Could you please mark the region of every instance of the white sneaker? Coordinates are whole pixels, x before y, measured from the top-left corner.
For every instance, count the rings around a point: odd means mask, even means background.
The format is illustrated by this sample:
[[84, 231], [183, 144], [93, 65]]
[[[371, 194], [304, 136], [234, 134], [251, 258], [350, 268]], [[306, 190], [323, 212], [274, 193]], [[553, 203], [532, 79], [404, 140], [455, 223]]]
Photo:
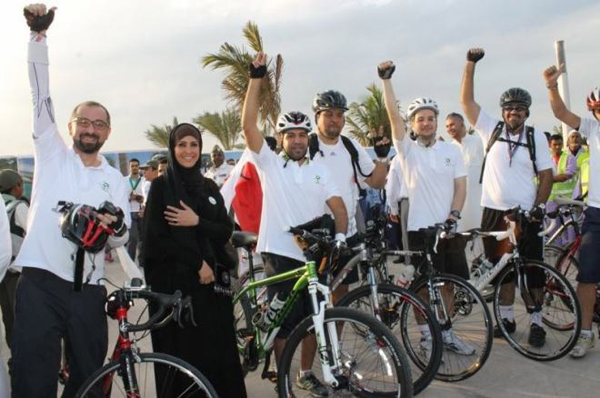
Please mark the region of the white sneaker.
[[456, 354], [468, 356], [473, 355], [476, 351], [474, 347], [463, 341], [461, 338], [456, 335], [452, 329], [442, 332], [444, 345], [445, 348], [456, 353]]
[[574, 358], [579, 358], [584, 357], [589, 350], [594, 347], [595, 343], [595, 337], [593, 333], [591, 335], [585, 335], [581, 333], [576, 344], [570, 352], [570, 356]]

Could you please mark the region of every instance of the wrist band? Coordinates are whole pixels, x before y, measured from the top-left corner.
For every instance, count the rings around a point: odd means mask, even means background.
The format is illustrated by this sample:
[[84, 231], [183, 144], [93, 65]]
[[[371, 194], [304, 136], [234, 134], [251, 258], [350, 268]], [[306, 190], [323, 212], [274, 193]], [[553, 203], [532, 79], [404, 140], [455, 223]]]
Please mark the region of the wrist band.
[[346, 235], [343, 233], [336, 233], [335, 236], [335, 240], [339, 241], [346, 242]]

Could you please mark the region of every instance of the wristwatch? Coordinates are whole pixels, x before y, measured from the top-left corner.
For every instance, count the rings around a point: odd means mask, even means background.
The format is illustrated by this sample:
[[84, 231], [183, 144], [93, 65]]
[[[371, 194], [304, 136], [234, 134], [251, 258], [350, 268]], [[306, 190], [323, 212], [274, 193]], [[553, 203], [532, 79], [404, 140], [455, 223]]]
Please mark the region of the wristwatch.
[[461, 219], [461, 212], [457, 210], [452, 210], [450, 213], [450, 215], [455, 217], [457, 219]]

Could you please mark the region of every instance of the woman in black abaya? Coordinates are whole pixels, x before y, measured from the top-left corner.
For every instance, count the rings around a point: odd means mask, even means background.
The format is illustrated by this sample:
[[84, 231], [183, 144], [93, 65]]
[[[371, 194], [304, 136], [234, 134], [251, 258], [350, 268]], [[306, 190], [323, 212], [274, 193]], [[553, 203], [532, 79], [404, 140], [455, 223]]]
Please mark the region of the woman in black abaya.
[[[196, 327], [189, 322], [182, 328], [172, 322], [165, 327], [152, 332], [153, 351], [167, 353], [180, 358], [194, 366], [207, 377], [221, 398], [231, 398], [246, 397], [246, 393], [233, 326], [233, 308], [230, 298], [214, 292], [216, 253], [230, 237], [233, 228], [217, 186], [212, 180], [203, 178], [200, 170], [202, 142], [200, 132], [193, 125], [184, 123], [175, 127], [170, 134], [169, 149], [169, 162], [167, 172], [152, 182], [145, 212], [144, 237], [144, 262], [147, 281], [152, 290], [171, 294], [180, 289], [184, 296], [192, 296]], [[157, 377], [160, 384], [160, 373]]]

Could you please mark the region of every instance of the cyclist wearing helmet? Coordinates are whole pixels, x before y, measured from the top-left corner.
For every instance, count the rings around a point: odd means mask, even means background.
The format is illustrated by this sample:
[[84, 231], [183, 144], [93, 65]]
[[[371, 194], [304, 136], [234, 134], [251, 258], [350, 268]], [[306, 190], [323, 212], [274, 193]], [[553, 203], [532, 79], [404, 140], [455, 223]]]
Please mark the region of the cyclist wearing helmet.
[[[54, 9], [47, 12], [43, 3], [26, 7], [25, 16], [32, 31], [28, 56], [29, 74], [33, 103], [33, 126], [35, 174], [27, 233], [14, 265], [24, 267], [17, 289], [12, 347], [13, 396], [20, 397], [56, 396], [61, 339], [68, 339], [67, 354], [70, 359], [70, 376], [62, 396], [73, 396], [82, 383], [103, 364], [106, 357], [108, 338], [106, 317], [104, 310], [105, 288], [97, 284], [99, 278], [103, 276], [104, 254], [82, 253], [84, 278], [90, 281], [79, 291], [74, 291], [75, 285], [73, 254], [83, 243], [76, 227], [81, 220], [84, 224], [91, 220], [73, 213], [74, 229], [64, 226], [67, 237], [79, 241], [77, 245], [65, 238], [58, 226], [58, 214], [52, 211], [60, 199], [95, 207], [107, 201], [122, 209], [120, 218], [109, 214], [93, 216], [94, 229], [102, 223], [102, 231], [109, 228], [120, 233], [106, 238], [112, 247], [122, 246], [128, 239], [126, 224], [129, 224], [128, 190], [121, 173], [109, 165], [106, 159], [98, 152], [110, 134], [110, 116], [105, 107], [95, 102], [85, 102], [76, 106], [68, 124], [69, 133], [73, 140], [73, 147], [68, 147], [60, 136], [49, 90], [48, 51], [45, 34], [54, 14]], [[87, 241], [88, 247], [96, 249], [97, 241], [107, 236], [103, 233]]]
[[594, 118], [583, 118], [571, 112], [565, 105], [558, 90], [557, 81], [563, 70], [551, 65], [543, 73], [549, 93], [551, 107], [555, 117], [577, 131], [589, 141], [589, 170], [582, 171], [582, 184], [588, 185], [587, 196], [587, 202], [588, 206], [585, 211], [585, 217], [582, 229], [583, 238], [579, 251], [579, 268], [577, 293], [581, 303], [582, 313], [582, 330], [578, 341], [571, 353], [571, 357], [583, 357], [595, 344], [595, 338], [591, 329], [596, 297], [596, 285], [600, 280], [600, 258], [598, 254], [598, 247], [600, 243], [600, 113], [600, 88], [595, 88], [591, 91], [586, 100], [587, 109], [591, 112]]
[[[461, 90], [461, 101], [466, 117], [479, 134], [486, 149], [482, 169], [482, 196], [481, 203], [484, 208], [481, 225], [482, 229], [486, 231], [505, 230], [504, 212], [517, 206], [530, 210], [533, 220], [523, 224], [522, 238], [519, 243], [519, 249], [522, 256], [529, 259], [542, 261], [543, 257], [543, 241], [539, 234], [544, 213], [544, 205], [548, 199], [553, 184], [552, 163], [546, 144], [547, 140], [542, 132], [525, 125], [531, 103], [531, 98], [528, 92], [521, 88], [512, 88], [504, 92], [500, 98], [500, 106], [502, 110], [502, 121], [497, 120], [483, 111], [475, 101], [473, 83], [475, 65], [484, 55], [483, 49], [475, 48], [469, 50]], [[513, 308], [515, 290], [514, 281], [504, 285], [501, 290], [500, 303], [501, 318], [507, 331], [512, 334], [516, 329]], [[530, 331], [528, 341], [532, 346], [539, 347], [545, 345], [545, 333], [542, 323], [542, 310], [530, 313]], [[501, 256], [496, 250], [498, 243], [495, 239], [484, 240], [486, 256], [495, 263]], [[541, 297], [544, 280], [543, 272], [529, 275], [532, 291]], [[502, 337], [500, 329], [496, 326], [495, 337]], [[536, 186], [535, 178], [539, 178]]]
[[[270, 276], [303, 266], [306, 260], [301, 250], [294, 242], [292, 234], [286, 232], [289, 227], [305, 223], [324, 214], [328, 207], [335, 217], [336, 239], [344, 241], [348, 223], [346, 209], [333, 179], [327, 168], [308, 159], [308, 135], [312, 128], [309, 118], [301, 112], [290, 112], [282, 115], [278, 118], [276, 129], [281, 138], [282, 150], [279, 155], [269, 149], [257, 125], [260, 102], [259, 97], [262, 81], [266, 73], [266, 54], [259, 53], [249, 67], [250, 80], [242, 115], [242, 126], [247, 145], [251, 152], [251, 159], [261, 174], [263, 197], [262, 212], [256, 251], [262, 253], [266, 274]], [[277, 361], [282, 351], [286, 339], [296, 324], [311, 312], [311, 305], [306, 294], [285, 321], [275, 340], [274, 350]], [[274, 287], [269, 287], [269, 297], [288, 293], [293, 286], [294, 282], [278, 284]], [[318, 390], [316, 394], [322, 394], [324, 390]]]
[[[456, 145], [436, 140], [437, 124], [439, 110], [436, 102], [429, 98], [423, 97], [412, 100], [407, 109], [407, 115], [411, 128], [417, 135], [416, 141], [407, 138], [405, 123], [399, 111], [396, 99], [390, 79], [395, 69], [394, 64], [389, 60], [378, 65], [378, 73], [382, 81], [385, 105], [392, 127], [392, 138], [401, 163], [409, 199], [408, 226], [409, 249], [414, 250], [425, 250], [425, 235], [418, 229], [427, 228], [439, 223], [445, 223], [450, 230], [456, 229], [456, 224], [460, 216], [466, 197], [466, 177], [467, 173], [460, 150]], [[469, 275], [464, 249], [466, 245], [458, 238], [443, 239], [438, 246], [438, 253], [433, 259], [436, 269], [468, 279]], [[443, 332], [444, 347], [460, 355], [472, 355], [476, 349], [465, 342], [450, 328]], [[420, 349], [425, 356], [431, 353], [432, 337], [427, 330], [422, 332]], [[450, 284], [445, 286], [442, 293], [445, 301], [451, 308], [454, 303], [454, 288]], [[416, 264], [420, 264], [420, 260], [416, 260]]]

